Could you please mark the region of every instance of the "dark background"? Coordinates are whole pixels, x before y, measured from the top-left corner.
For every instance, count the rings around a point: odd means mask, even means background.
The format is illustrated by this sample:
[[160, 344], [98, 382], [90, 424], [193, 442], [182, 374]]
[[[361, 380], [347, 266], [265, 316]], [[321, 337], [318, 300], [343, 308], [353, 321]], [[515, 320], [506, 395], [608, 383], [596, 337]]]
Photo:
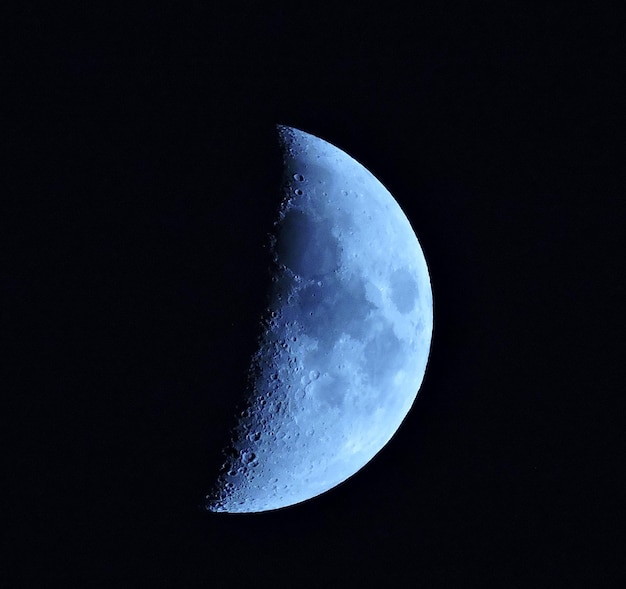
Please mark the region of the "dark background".
[[[623, 148], [621, 84], [624, 22], [599, 4], [545, 2], [535, 9], [524, 2], [420, 2], [402, 11], [395, 5], [269, 8], [259, 2], [231, 2], [229, 9], [210, 2], [69, 2], [45, 7], [26, 1], [3, 19], [10, 30], [2, 75], [6, 88], [3, 142], [8, 148], [2, 194], [2, 347], [3, 449], [8, 461], [3, 473], [3, 587], [62, 580], [87, 586], [216, 587], [246, 583], [317, 586], [470, 584], [523, 587], [569, 582], [615, 587], [624, 577], [622, 412], [623, 332], [615, 309], [623, 300]], [[362, 162], [391, 190], [415, 228], [430, 267], [435, 307], [435, 331], [428, 369], [418, 400], [395, 437], [371, 463], [341, 486], [309, 502], [273, 513], [239, 516], [202, 513], [201, 507], [242, 384], [267, 286], [266, 239], [277, 205], [274, 123], [288, 124], [325, 138]]]

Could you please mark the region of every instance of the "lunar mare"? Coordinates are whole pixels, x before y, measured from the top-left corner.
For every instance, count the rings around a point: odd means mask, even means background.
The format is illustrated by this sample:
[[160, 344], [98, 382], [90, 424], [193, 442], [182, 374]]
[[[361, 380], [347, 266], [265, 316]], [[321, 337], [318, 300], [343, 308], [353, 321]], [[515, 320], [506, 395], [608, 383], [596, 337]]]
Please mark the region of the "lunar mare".
[[432, 295], [426, 261], [411, 225], [393, 197], [369, 171], [344, 152], [321, 139], [293, 128], [278, 127], [284, 155], [284, 193], [272, 242], [275, 270], [265, 329], [251, 363], [247, 406], [233, 433], [232, 448], [212, 494], [208, 496], [207, 509], [212, 511], [253, 512], [271, 510], [302, 502], [329, 490], [361, 469], [391, 439], [414, 402], [425, 373], [432, 333]]

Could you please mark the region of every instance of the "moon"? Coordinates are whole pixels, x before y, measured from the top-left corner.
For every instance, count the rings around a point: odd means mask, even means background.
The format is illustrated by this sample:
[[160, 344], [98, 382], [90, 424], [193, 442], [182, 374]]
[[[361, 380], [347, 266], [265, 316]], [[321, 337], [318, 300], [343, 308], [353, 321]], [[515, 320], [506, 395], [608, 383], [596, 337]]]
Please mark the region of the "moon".
[[270, 299], [257, 350], [251, 361], [246, 405], [234, 429], [230, 449], [212, 493], [207, 496], [206, 509], [215, 512], [246, 513], [273, 510], [303, 502], [335, 487], [366, 465], [391, 439], [413, 404], [424, 377], [431, 343], [433, 320], [432, 293], [425, 257], [410, 223], [388, 190], [363, 166], [340, 149], [319, 138], [291, 127], [277, 126], [283, 154], [283, 196], [271, 241], [274, 266]]

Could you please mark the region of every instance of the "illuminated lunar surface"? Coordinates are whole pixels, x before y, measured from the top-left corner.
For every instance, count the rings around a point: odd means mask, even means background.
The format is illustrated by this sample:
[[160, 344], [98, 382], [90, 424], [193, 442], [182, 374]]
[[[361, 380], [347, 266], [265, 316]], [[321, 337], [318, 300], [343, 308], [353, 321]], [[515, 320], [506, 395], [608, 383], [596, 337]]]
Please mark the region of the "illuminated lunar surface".
[[274, 261], [273, 289], [258, 349], [251, 362], [248, 404], [234, 430], [229, 455], [206, 506], [210, 511], [240, 513], [273, 510], [308, 500], [336, 486], [365, 466], [394, 435], [416, 398], [424, 376], [431, 343], [433, 315], [431, 286], [425, 259], [412, 227], [393, 197], [369, 171], [344, 152], [319, 138], [282, 125], [278, 130], [283, 149], [284, 169], [284, 194], [272, 242]]

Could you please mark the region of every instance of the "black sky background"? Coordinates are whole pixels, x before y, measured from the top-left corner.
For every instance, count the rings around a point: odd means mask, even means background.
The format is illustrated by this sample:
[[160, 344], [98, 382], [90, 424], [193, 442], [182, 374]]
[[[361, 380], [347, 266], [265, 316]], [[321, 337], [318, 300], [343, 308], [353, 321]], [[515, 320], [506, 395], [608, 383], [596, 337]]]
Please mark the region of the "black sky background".
[[[224, 586], [245, 583], [313, 586], [470, 584], [524, 587], [577, 581], [615, 587], [624, 577], [621, 398], [623, 333], [616, 310], [624, 297], [622, 260], [624, 195], [622, 146], [623, 22], [605, 6], [548, 2], [534, 9], [522, 2], [424, 2], [401, 11], [396, 5], [270, 8], [252, 1], [221, 5], [201, 2], [64, 3], [62, 8], [25, 2], [3, 20], [12, 31], [3, 73], [8, 100], [4, 139], [10, 154], [3, 177], [2, 327], [5, 439], [3, 587], [63, 580], [87, 586]], [[431, 271], [436, 327], [428, 369], [419, 397], [396, 436], [369, 465], [339, 487], [309, 502], [273, 513], [234, 516], [203, 513], [200, 507], [243, 384], [268, 283], [266, 241], [277, 205], [274, 123], [288, 124], [320, 136], [353, 155], [389, 188], [416, 229]]]

